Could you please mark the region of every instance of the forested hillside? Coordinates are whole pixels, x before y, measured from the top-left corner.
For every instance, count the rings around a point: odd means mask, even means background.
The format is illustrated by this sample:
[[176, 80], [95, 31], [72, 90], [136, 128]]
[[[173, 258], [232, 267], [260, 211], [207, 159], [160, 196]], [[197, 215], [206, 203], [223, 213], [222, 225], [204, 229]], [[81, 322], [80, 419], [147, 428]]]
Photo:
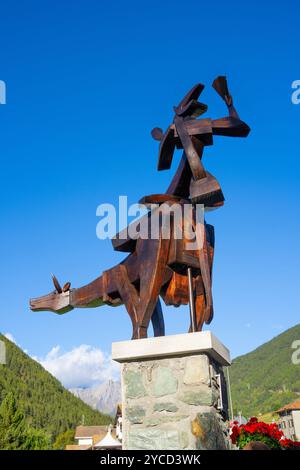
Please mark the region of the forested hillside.
[[52, 443], [58, 435], [76, 427], [84, 421], [85, 425], [95, 425], [108, 424], [111, 420], [111, 418], [94, 410], [64, 388], [58, 380], [57, 380], [39, 364], [27, 355], [13, 343], [0, 334], [0, 340], [5, 341], [7, 352], [7, 365], [0, 365], [0, 405], [6, 397], [11, 396], [5, 405], [5, 413], [15, 406], [12, 402], [12, 396], [15, 401], [18, 411], [24, 414], [24, 418], [27, 426], [34, 430], [41, 430], [50, 437]]
[[295, 349], [292, 349], [292, 344], [296, 341], [300, 341], [300, 324], [296, 326], [288, 330], [251, 352], [235, 359], [230, 369], [231, 383], [234, 413], [241, 411], [244, 416], [256, 416], [260, 413], [265, 413], [273, 411], [299, 397], [300, 393], [300, 364], [292, 364], [292, 355]]

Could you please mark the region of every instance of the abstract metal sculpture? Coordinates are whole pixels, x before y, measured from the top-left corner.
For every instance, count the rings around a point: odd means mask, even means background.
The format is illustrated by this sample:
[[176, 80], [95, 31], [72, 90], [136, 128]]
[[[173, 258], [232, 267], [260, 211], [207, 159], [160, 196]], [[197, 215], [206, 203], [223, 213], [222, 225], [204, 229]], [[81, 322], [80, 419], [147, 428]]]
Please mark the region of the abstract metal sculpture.
[[[213, 83], [213, 87], [225, 102], [228, 109], [228, 116], [216, 120], [197, 118], [207, 110], [207, 106], [197, 101], [204, 87], [201, 83], [192, 88], [174, 110], [175, 115], [172, 123], [164, 133], [160, 128], [154, 128], [151, 133], [154, 139], [160, 141], [158, 163], [158, 170], [170, 169], [175, 148], [184, 150], [178, 169], [165, 194], [155, 194], [141, 198], [140, 203], [155, 208], [135, 223], [137, 232], [140, 224], [146, 220], [150, 227], [154, 215], [166, 213], [175, 205], [181, 208], [183, 216], [177, 228], [175, 218], [171, 218], [171, 229], [169, 238], [164, 237], [164, 217], [161, 218], [157, 238], [130, 237], [127, 230], [121, 232], [112, 239], [113, 248], [118, 251], [129, 253], [123, 262], [105, 272], [99, 277], [85, 286], [73, 289], [68, 282], [62, 288], [54, 275], [53, 278], [55, 291], [45, 296], [30, 300], [30, 306], [33, 311], [49, 310], [59, 314], [65, 313], [76, 307], [97, 307], [104, 304], [114, 306], [124, 304], [131, 319], [133, 328], [133, 339], [147, 337], [148, 327], [151, 319], [155, 336], [165, 335], [164, 321], [159, 296], [163, 299], [166, 305], [178, 306], [189, 303], [191, 320], [190, 331], [201, 331], [203, 324], [210, 323], [213, 317], [212, 282], [212, 270], [214, 250], [214, 228], [203, 220], [199, 221], [196, 216], [195, 204], [201, 204], [204, 209], [215, 208], [223, 205], [224, 197], [220, 186], [215, 177], [205, 170], [202, 161], [204, 147], [213, 144], [213, 135], [240, 137], [246, 137], [251, 129], [240, 119], [234, 107], [232, 98], [228, 90], [226, 78], [220, 76]], [[191, 224], [196, 241], [194, 249], [188, 248], [190, 240], [184, 217], [184, 207], [193, 204]], [[174, 237], [178, 227], [182, 234], [181, 238]]]

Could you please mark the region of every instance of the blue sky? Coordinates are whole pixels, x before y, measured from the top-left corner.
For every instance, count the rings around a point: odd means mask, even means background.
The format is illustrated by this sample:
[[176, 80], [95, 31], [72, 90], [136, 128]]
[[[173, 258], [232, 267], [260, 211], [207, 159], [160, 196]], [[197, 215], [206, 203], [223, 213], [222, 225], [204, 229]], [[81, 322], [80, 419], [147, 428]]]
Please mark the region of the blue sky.
[[[244, 353], [299, 322], [299, 172], [300, 168], [299, 147], [300, 106], [291, 104], [291, 82], [300, 78], [299, 61], [299, 5], [293, 2], [253, 2], [145, 1], [101, 2], [87, 0], [72, 2], [9, 2], [1, 6], [1, 57], [0, 78], [7, 84], [7, 104], [0, 106], [1, 138], [1, 270], [0, 331], [12, 333], [19, 343], [34, 355], [43, 356], [57, 343], [66, 351], [83, 343], [110, 352], [111, 342], [130, 338], [131, 325], [125, 310], [108, 308], [75, 310], [62, 317], [47, 312], [33, 313], [28, 309], [28, 298], [48, 293], [52, 288], [49, 272], [54, 272], [63, 283], [69, 279], [74, 287], [85, 284], [122, 259], [122, 254], [114, 252], [109, 242], [96, 239], [96, 207], [103, 202], [116, 204], [119, 195], [128, 195], [130, 204], [147, 194], [164, 192], [176, 168], [177, 156], [170, 171], [156, 172], [158, 144], [149, 135], [154, 125], [166, 128], [172, 117], [172, 107], [194, 83], [201, 82], [207, 85], [201, 99], [209, 105], [208, 117], [220, 117], [227, 114], [223, 104], [210, 85], [217, 75], [226, 74], [239, 114], [253, 130], [247, 139], [215, 138], [215, 145], [205, 150], [204, 164], [221, 182], [226, 199], [225, 207], [207, 216], [207, 221], [216, 225], [216, 254], [214, 270], [215, 319], [209, 327], [230, 349], [233, 356]], [[188, 324], [188, 309], [164, 308], [168, 334], [186, 332]]]

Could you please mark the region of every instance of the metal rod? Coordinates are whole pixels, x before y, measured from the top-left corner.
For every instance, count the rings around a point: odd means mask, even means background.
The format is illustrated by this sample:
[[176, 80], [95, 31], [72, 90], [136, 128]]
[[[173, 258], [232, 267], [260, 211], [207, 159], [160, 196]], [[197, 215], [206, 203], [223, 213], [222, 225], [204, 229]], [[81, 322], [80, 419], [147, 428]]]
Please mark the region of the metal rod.
[[221, 374], [219, 373], [220, 374], [216, 374], [215, 377], [216, 378], [219, 389], [219, 397], [218, 404], [217, 408], [222, 411], [224, 409], [223, 402], [223, 394], [222, 383]]
[[230, 405], [230, 409], [231, 419], [233, 422], [234, 417], [233, 412], [233, 404], [232, 400], [231, 387], [229, 371], [229, 367], [226, 367], [227, 377], [227, 388], [229, 397]]
[[196, 331], [195, 324], [195, 303], [193, 286], [192, 271], [191, 267], [188, 267], [187, 273], [188, 275], [188, 280], [189, 298], [189, 302], [190, 316], [191, 322], [192, 332], [195, 332]]

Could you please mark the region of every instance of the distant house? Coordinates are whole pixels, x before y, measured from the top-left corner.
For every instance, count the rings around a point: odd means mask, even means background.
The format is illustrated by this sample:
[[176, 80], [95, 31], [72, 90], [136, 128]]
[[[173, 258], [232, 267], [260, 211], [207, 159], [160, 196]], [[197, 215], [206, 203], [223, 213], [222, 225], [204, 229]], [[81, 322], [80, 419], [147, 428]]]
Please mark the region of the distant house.
[[122, 440], [122, 404], [119, 403], [117, 406], [117, 409], [114, 424], [116, 431], [116, 436], [121, 442]]
[[76, 428], [75, 437], [78, 446], [88, 446], [91, 448], [95, 442], [97, 442], [103, 438], [106, 434], [108, 429], [108, 425], [103, 425], [101, 426], [79, 426]]
[[76, 428], [75, 437], [76, 444], [67, 445], [65, 450], [94, 450], [113, 449], [120, 450], [122, 447], [122, 405], [118, 404], [113, 425], [89, 426], [85, 426], [81, 425]]
[[112, 435], [112, 425], [109, 425], [108, 430], [104, 438], [103, 438], [97, 442], [93, 445], [93, 450], [121, 450], [122, 448], [122, 443]]
[[299, 399], [279, 409], [275, 413], [279, 414], [279, 427], [282, 431], [286, 437], [286, 438], [294, 440], [300, 440], [300, 399]]
[[75, 437], [76, 444], [67, 445], [65, 450], [85, 450], [120, 449], [122, 448], [122, 405], [118, 403], [114, 424], [114, 428], [112, 425], [92, 426], [79, 426], [76, 428]]
[[106, 436], [108, 428], [108, 425], [102, 426], [77, 426], [75, 434], [75, 441], [78, 443], [71, 445], [67, 445], [65, 450], [92, 450], [94, 445]]

